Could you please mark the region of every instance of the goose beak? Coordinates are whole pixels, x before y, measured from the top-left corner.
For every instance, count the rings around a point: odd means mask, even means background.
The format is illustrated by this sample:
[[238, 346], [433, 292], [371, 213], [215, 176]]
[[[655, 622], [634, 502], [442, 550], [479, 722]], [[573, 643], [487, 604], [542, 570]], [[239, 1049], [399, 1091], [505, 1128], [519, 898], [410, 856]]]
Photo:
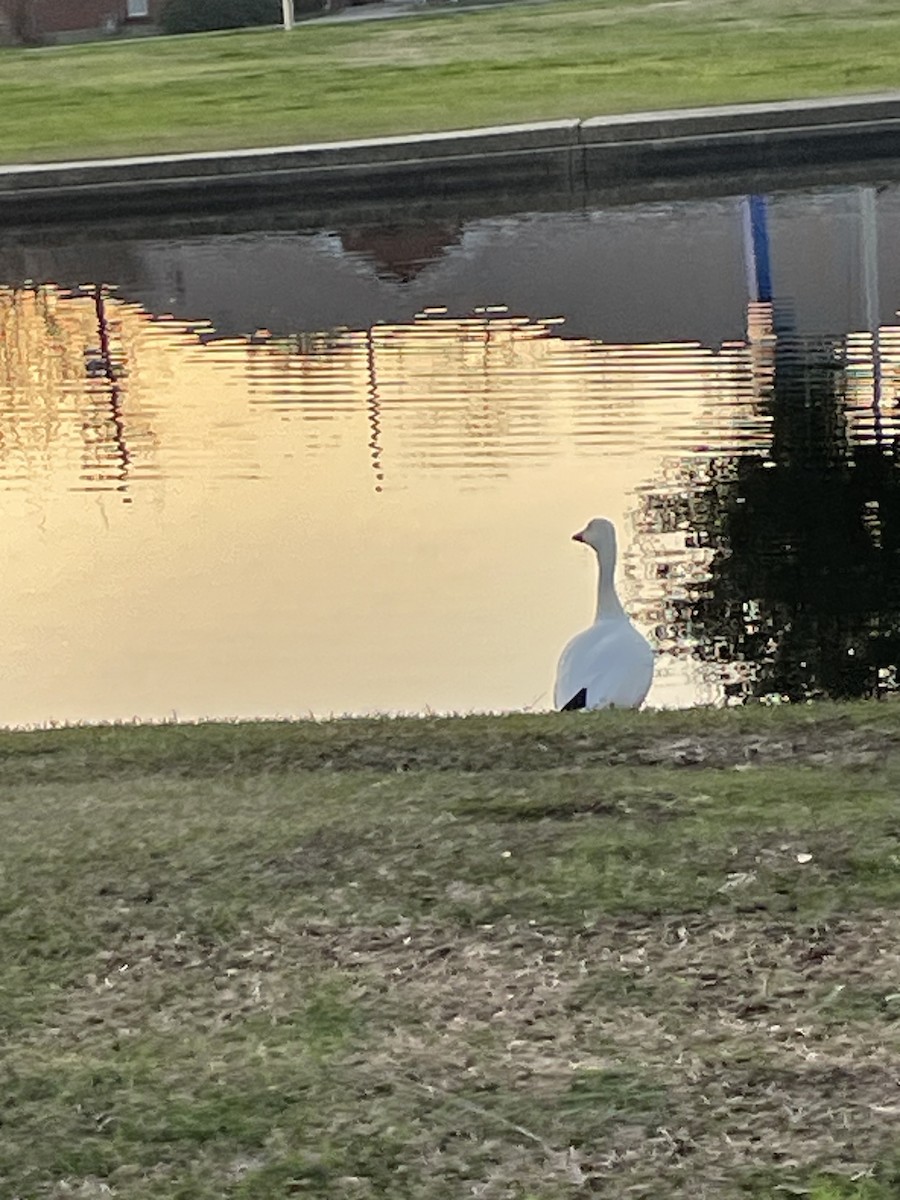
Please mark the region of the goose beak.
[[578, 531], [572, 535], [572, 540], [578, 542], [584, 543], [585, 539], [582, 531]]

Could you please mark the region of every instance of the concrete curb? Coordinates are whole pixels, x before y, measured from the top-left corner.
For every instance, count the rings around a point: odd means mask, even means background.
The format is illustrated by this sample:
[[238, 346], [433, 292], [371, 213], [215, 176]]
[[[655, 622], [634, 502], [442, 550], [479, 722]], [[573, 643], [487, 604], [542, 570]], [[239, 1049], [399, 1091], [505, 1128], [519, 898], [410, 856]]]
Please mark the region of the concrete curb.
[[18, 223], [177, 213], [186, 215], [227, 211], [237, 206], [291, 203], [301, 210], [333, 209], [365, 201], [403, 203], [428, 197], [445, 201], [480, 194], [502, 196], [551, 195], [575, 205], [605, 190], [697, 176], [712, 178], [900, 159], [900, 94], [732, 106], [557, 121], [401, 137], [208, 153], [165, 155], [0, 167], [0, 219]]

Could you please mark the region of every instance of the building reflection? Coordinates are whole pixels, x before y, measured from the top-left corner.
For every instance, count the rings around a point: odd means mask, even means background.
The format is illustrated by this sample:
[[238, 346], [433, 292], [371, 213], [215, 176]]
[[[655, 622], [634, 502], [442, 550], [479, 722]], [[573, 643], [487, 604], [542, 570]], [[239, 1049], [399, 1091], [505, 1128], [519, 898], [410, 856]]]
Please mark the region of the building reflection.
[[415, 222], [357, 226], [337, 231], [343, 249], [349, 254], [362, 256], [372, 262], [380, 278], [408, 283], [421, 274], [427, 267], [440, 260], [451, 246], [460, 245], [463, 233], [463, 224], [457, 219], [437, 222]]

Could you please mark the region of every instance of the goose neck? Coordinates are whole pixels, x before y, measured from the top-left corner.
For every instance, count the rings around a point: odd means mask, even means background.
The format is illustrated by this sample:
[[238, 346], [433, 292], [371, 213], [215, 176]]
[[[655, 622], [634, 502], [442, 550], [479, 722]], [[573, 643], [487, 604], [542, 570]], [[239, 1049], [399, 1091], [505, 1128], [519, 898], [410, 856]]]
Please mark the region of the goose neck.
[[599, 574], [597, 606], [595, 621], [613, 619], [620, 619], [626, 616], [615, 587], [615, 568], [616, 562], [615, 553], [597, 553]]

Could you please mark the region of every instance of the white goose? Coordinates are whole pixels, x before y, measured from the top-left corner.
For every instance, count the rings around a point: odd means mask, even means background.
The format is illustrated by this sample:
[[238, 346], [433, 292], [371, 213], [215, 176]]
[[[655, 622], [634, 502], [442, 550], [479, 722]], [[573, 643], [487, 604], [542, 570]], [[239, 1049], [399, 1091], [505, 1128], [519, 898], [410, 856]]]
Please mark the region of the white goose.
[[596, 552], [599, 564], [598, 602], [594, 624], [574, 637], [564, 648], [559, 661], [554, 692], [554, 706], [560, 710], [618, 708], [638, 708], [645, 698], [652, 682], [654, 667], [654, 653], [648, 642], [633, 625], [622, 607], [615, 588], [616, 536], [614, 524], [606, 518], [595, 518], [581, 531], [573, 535], [573, 539], [589, 546]]

